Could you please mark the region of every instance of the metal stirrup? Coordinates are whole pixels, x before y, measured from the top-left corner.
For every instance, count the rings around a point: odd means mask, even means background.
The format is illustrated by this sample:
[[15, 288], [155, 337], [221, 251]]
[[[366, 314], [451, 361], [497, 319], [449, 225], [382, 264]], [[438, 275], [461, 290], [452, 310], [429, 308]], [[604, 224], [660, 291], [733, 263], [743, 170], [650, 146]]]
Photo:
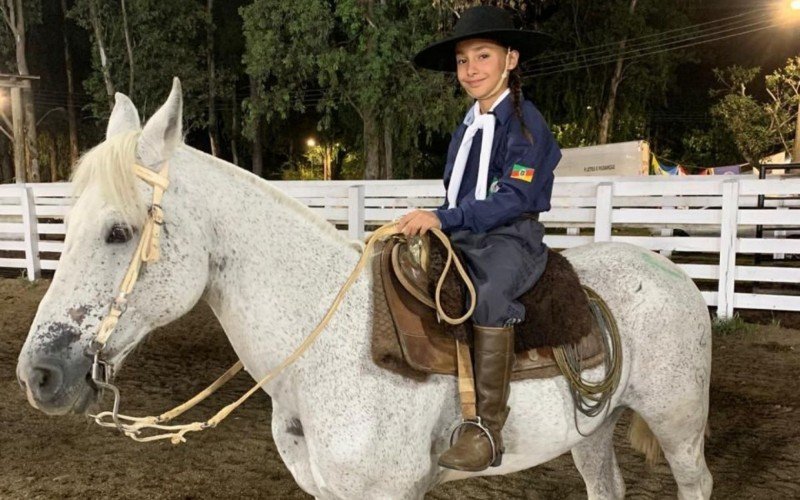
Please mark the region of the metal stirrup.
[[456, 438], [460, 436], [460, 430], [464, 427], [471, 426], [476, 427], [483, 432], [488, 439], [489, 440], [492, 452], [492, 458], [489, 465], [494, 464], [497, 458], [497, 450], [495, 441], [489, 429], [484, 424], [480, 416], [476, 416], [474, 420], [470, 419], [465, 419], [458, 425], [454, 429], [451, 434], [450, 441], [450, 446], [453, 446]]

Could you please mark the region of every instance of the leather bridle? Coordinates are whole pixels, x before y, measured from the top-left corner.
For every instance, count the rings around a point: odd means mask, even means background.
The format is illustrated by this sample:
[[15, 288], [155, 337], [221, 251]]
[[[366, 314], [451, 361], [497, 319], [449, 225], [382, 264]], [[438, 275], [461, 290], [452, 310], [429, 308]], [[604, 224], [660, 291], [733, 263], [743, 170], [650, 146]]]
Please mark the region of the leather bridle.
[[137, 177], [150, 185], [153, 189], [152, 202], [148, 210], [148, 215], [142, 229], [142, 234], [117, 295], [111, 302], [109, 311], [103, 320], [87, 351], [93, 358], [91, 373], [92, 381], [98, 388], [111, 390], [114, 395], [114, 405], [112, 415], [113, 423], [122, 431], [122, 425], [118, 419], [120, 396], [119, 389], [110, 382], [114, 371], [113, 365], [103, 358], [103, 352], [111, 335], [114, 331], [120, 318], [127, 311], [128, 297], [137, 281], [143, 264], [155, 262], [160, 259], [160, 242], [161, 228], [164, 223], [163, 210], [161, 204], [162, 197], [169, 185], [168, 174], [170, 165], [166, 164], [158, 173], [135, 163], [134, 170]]

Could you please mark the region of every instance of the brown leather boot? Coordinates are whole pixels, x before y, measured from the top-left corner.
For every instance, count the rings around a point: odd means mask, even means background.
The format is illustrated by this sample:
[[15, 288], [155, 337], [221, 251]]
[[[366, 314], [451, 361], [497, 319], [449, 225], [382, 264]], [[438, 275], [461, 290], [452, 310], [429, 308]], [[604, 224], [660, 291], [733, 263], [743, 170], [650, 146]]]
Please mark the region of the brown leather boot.
[[491, 466], [500, 466], [504, 449], [501, 431], [505, 423], [509, 410], [507, 403], [510, 391], [510, 381], [514, 358], [514, 326], [500, 327], [483, 327], [475, 325], [474, 330], [474, 358], [477, 404], [477, 411], [481, 423], [490, 434], [494, 442], [495, 450], [494, 457], [492, 443], [484, 430], [475, 425], [465, 425], [456, 443], [441, 455], [438, 462], [440, 466], [452, 469], [474, 472], [483, 470]]

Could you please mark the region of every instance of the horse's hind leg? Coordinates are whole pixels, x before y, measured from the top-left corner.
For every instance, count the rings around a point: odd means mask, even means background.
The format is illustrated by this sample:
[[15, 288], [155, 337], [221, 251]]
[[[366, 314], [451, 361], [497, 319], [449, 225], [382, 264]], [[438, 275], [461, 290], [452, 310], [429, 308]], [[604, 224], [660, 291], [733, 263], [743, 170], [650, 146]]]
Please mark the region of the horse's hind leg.
[[668, 414], [648, 415], [646, 411], [635, 410], [642, 416], [657, 439], [669, 464], [678, 486], [678, 498], [682, 500], [697, 499], [705, 500], [710, 498], [713, 485], [713, 480], [705, 461], [704, 452], [704, 442], [707, 417], [707, 411], [700, 411], [696, 408], [703, 405], [690, 405], [686, 409], [676, 404]]
[[586, 484], [588, 499], [623, 499], [625, 494], [625, 484], [617, 462], [613, 444], [613, 437], [614, 429], [621, 413], [621, 409], [617, 409], [594, 433], [574, 447], [571, 451], [574, 461]]

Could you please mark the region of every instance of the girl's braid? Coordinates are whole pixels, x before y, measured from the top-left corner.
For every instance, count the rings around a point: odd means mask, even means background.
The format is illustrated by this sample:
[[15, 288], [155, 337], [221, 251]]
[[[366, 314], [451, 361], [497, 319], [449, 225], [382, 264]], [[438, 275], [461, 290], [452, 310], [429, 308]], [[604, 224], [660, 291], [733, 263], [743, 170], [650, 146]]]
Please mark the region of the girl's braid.
[[534, 142], [532, 134], [526, 126], [523, 118], [522, 107], [522, 100], [521, 77], [519, 66], [517, 67], [509, 73], [509, 85], [514, 106], [515, 113], [521, 124], [523, 133], [528, 140], [532, 143]]

